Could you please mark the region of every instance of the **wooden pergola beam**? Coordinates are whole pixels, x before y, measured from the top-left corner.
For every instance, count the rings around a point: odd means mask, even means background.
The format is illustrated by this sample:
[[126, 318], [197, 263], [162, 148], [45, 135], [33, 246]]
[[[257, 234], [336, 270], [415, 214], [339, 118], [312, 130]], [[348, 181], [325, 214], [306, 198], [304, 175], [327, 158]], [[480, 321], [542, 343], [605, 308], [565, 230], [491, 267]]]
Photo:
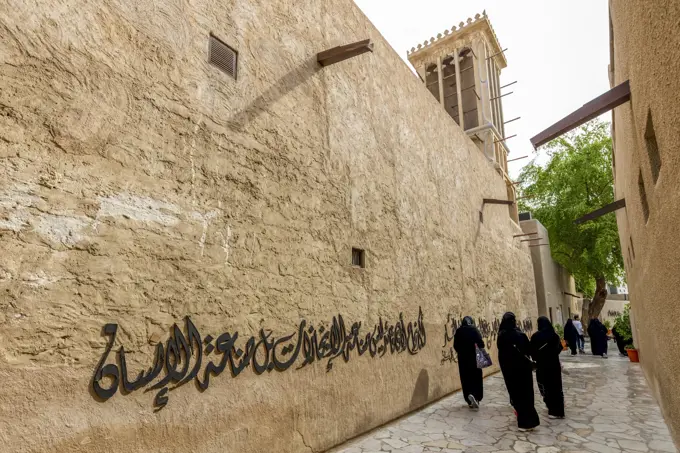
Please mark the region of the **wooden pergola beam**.
[[593, 220], [611, 212], [615, 211], [622, 208], [626, 206], [625, 198], [616, 201], [596, 210], [589, 213], [573, 221], [573, 223], [577, 225]]
[[519, 241], [521, 242], [528, 242], [533, 241], [540, 240], [544, 239], [542, 237], [538, 237], [536, 238], [521, 240]]
[[626, 81], [615, 87], [585, 104], [580, 108], [530, 139], [531, 142], [535, 149], [573, 129], [598, 116], [630, 100], [630, 88], [629, 81]]
[[374, 45], [369, 38], [355, 43], [335, 47], [321, 52], [317, 54], [317, 60], [320, 65], [325, 67], [368, 52], [373, 52]]

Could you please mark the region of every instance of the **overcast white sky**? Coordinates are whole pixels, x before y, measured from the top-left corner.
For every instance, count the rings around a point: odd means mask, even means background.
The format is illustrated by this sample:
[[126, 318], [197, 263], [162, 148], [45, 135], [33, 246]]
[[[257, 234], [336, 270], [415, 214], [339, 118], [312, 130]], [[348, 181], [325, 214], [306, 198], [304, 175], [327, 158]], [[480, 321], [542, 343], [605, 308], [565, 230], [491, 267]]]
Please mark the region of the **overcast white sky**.
[[[534, 153], [529, 139], [536, 134], [610, 88], [608, 80], [609, 46], [608, 6], [606, 0], [423, 0], [354, 0], [397, 52], [406, 60], [406, 51], [429, 38], [485, 10], [503, 48], [507, 48], [508, 67], [501, 72], [501, 85], [518, 80], [517, 84], [502, 90], [515, 92], [503, 98], [505, 120], [521, 116], [521, 120], [506, 125], [506, 136], [518, 134], [506, 142], [511, 152], [509, 159], [526, 155], [531, 158], [509, 163], [511, 176], [517, 177], [522, 166], [529, 162]], [[611, 121], [608, 113], [603, 119]]]

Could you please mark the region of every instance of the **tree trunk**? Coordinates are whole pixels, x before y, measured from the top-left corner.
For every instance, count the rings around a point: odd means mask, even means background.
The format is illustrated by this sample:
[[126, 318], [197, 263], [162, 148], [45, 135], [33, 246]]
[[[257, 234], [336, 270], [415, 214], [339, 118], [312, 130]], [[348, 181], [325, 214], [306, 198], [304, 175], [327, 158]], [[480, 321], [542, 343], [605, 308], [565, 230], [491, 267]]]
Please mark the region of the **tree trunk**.
[[591, 299], [588, 299], [584, 298], [583, 301], [582, 309], [580, 314], [584, 329], [586, 329], [588, 324], [589, 316], [589, 308], [591, 303]]
[[605, 304], [608, 292], [607, 293], [606, 281], [604, 277], [600, 277], [596, 279], [596, 288], [594, 296], [589, 305], [588, 310], [588, 324], [592, 318], [593, 319], [599, 317], [601, 311]]

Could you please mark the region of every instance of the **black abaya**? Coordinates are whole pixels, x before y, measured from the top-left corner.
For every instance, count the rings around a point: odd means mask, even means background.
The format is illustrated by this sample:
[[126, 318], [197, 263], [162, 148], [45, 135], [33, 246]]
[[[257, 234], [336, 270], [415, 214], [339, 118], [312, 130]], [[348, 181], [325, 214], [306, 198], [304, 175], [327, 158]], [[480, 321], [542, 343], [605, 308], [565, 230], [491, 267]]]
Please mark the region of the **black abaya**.
[[571, 355], [576, 355], [577, 344], [579, 336], [578, 331], [574, 325], [572, 319], [568, 319], [564, 327], [564, 338], [568, 345], [571, 350]]
[[457, 353], [459, 372], [463, 394], [466, 402], [470, 405], [469, 395], [472, 395], [479, 403], [483, 398], [483, 375], [482, 370], [477, 367], [475, 346], [482, 348], [486, 347], [478, 330], [472, 323], [472, 318], [465, 317], [462, 325], [455, 331], [453, 346]]
[[603, 355], [607, 353], [608, 346], [607, 343], [607, 329], [596, 317], [590, 321], [588, 328], [588, 333], [590, 338], [591, 344], [591, 350], [593, 355]]
[[534, 406], [534, 397], [532, 367], [532, 363], [529, 357], [530, 353], [530, 342], [526, 335], [517, 328], [516, 319], [514, 313], [506, 313], [501, 323], [497, 342], [499, 363], [512, 405], [517, 413], [518, 428], [531, 429], [539, 425], [540, 421]]
[[539, 390], [548, 409], [548, 414], [557, 417], [564, 417], [564, 398], [563, 394], [561, 366], [559, 356], [562, 350], [560, 339], [547, 317], [541, 316], [538, 320], [538, 331], [531, 336], [531, 354], [536, 364], [536, 377]]

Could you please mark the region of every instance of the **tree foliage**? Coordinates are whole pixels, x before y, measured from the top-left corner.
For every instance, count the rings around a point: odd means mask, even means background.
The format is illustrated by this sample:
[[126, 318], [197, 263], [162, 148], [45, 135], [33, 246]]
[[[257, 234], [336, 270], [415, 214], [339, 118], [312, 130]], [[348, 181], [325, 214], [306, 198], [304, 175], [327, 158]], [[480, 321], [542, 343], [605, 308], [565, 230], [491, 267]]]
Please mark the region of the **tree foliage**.
[[520, 193], [524, 198], [519, 207], [524, 211], [530, 211], [548, 230], [553, 258], [574, 276], [578, 290], [589, 296], [597, 297], [596, 280], [600, 293], [604, 281], [617, 282], [622, 274], [623, 264], [615, 215], [609, 214], [579, 225], [573, 224], [574, 220], [614, 201], [612, 162], [612, 143], [607, 124], [594, 120], [550, 142], [545, 149], [549, 161], [543, 165], [537, 162], [540, 153], [523, 170], [520, 176]]

